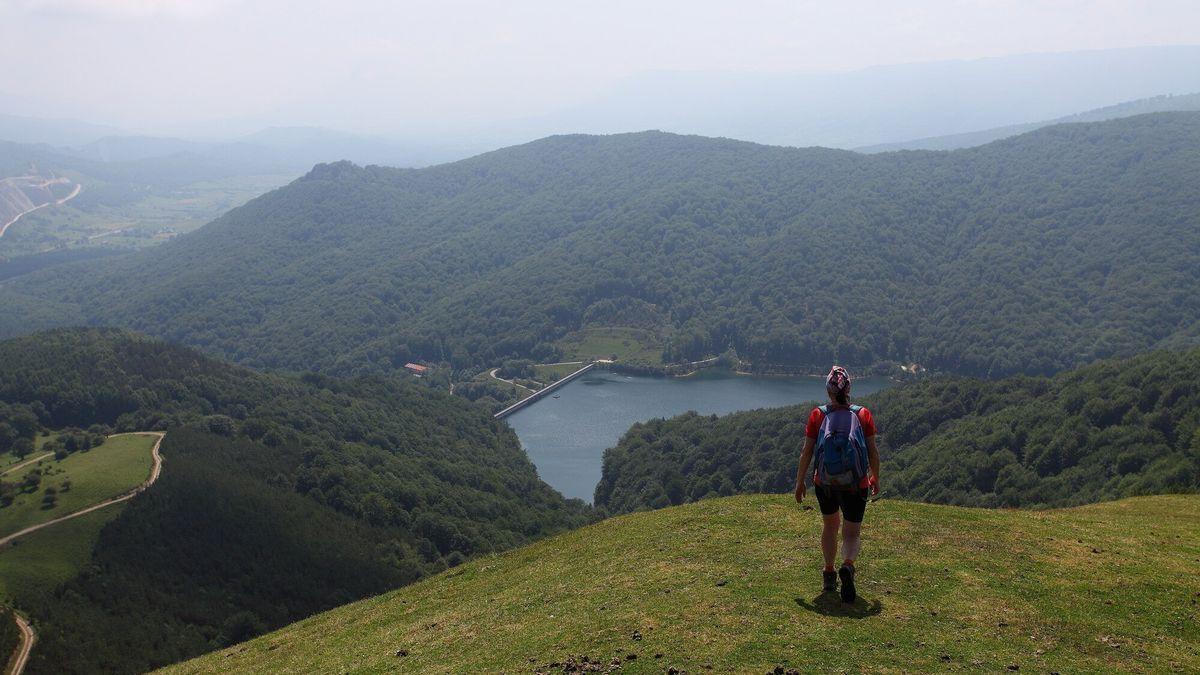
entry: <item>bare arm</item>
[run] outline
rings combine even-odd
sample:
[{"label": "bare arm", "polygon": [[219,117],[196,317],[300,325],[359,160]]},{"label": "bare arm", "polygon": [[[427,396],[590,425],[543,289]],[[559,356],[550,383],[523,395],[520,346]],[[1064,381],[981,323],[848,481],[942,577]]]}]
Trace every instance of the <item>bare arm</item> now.
[{"label": "bare arm", "polygon": [[876,442],[876,438],[874,435],[867,438],[868,456],[871,473],[874,479],[873,491],[877,494],[879,490],[880,461]]},{"label": "bare arm", "polygon": [[797,502],[801,502],[806,493],[805,479],[810,465],[815,444],[815,439],[810,437],[806,437],[800,460],[795,491],[795,495]]}]

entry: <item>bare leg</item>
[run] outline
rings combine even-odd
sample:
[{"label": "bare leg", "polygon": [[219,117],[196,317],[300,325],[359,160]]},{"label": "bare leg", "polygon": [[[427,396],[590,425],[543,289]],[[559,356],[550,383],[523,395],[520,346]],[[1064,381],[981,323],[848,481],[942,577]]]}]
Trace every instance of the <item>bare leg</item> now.
[{"label": "bare leg", "polygon": [[824,515],[822,536],[821,540],[822,544],[822,550],[826,569],[833,569],[834,563],[836,559],[838,548],[838,533],[841,522],[840,514],[836,512],[825,516]]},{"label": "bare leg", "polygon": [[[842,545],[845,564],[849,565],[853,565],[858,555],[860,547],[860,536],[862,525],[861,521],[857,523],[846,521],[842,529]],[[827,561],[832,559],[827,555]]]}]

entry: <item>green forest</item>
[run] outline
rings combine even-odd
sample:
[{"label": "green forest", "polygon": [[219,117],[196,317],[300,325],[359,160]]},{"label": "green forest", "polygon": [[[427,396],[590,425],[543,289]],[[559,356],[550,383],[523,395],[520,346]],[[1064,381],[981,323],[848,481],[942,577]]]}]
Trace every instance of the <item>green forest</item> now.
[{"label": "green forest", "polygon": [[[1061,507],[1138,495],[1200,491],[1200,348],[1185,352],[1156,352],[1125,360],[1107,360],[1051,377],[1018,376],[993,381],[943,376],[881,391],[859,401],[873,412],[879,431],[882,488],[889,497],[965,506],[1000,507]],[[684,503],[719,495],[789,491],[793,488],[810,405],[736,413],[723,417],[692,414],[635,425],[604,457],[603,476],[595,492],[595,505],[613,514]]]},{"label": "green forest", "polygon": [[238,641],[330,607],[407,583],[476,555],[503,550],[588,522],[592,515],[580,501],[569,502],[539,480],[511,430],[465,400],[429,389],[402,375],[338,379],[316,374],[297,378],[263,374],[210,359],[194,351],[114,329],[60,329],[0,343],[0,428],[17,444],[42,429],[103,425],[117,431],[169,430],[162,447],[166,465],[161,480],[104,529],[85,573],[54,593],[28,602],[40,632],[31,672],[139,672]]},{"label": "green forest", "polygon": [[914,362],[934,371],[978,376],[1045,375],[1100,359],[1197,344],[1200,230],[1192,222],[1200,207],[1200,112],[1145,115],[1099,123],[1055,126],[954,153],[904,152],[869,155],[817,148],[797,149],[653,132],[607,136],[558,136],[419,171],[325,163],[290,185],[251,201],[195,233],[142,253],[58,266],[0,284],[0,302],[13,309],[0,318],[0,333],[14,335],[57,324],[102,323],[128,327],[254,367],[346,375],[395,370],[414,359],[477,372],[511,358],[559,360],[561,337],[582,327],[627,324],[662,327],[666,363],[697,359],[733,350],[749,366],[763,370],[802,369],[837,361],[856,368]]}]

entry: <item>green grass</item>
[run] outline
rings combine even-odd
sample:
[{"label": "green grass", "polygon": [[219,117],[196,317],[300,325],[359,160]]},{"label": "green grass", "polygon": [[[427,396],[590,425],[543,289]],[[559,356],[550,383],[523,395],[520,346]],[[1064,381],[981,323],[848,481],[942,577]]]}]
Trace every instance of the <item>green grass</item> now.
[{"label": "green grass", "polygon": [[489,383],[498,390],[510,392],[516,399],[524,398],[532,393],[530,390],[512,383],[502,380],[494,378],[490,375],[492,369],[488,368],[473,378],[476,381]]},{"label": "green grass", "polygon": [[19,459],[11,453],[0,453],[0,472],[2,472],[8,467],[24,461],[30,457],[28,457]]},{"label": "green grass", "polygon": [[583,367],[583,363],[575,364],[539,364],[534,366],[535,375],[538,380],[548,384],[567,376]]},{"label": "green grass", "polygon": [[[111,437],[103,444],[86,452],[76,452],[61,461],[50,459],[41,462],[40,466],[44,473],[41,485],[36,492],[18,494],[13,504],[0,509],[0,537],[29,526],[65,515],[128,491],[147,479],[152,464],[151,449],[157,438],[151,436],[123,435]],[[57,505],[45,510],[42,503],[44,489],[49,486],[59,489]],[[18,480],[27,474],[28,468],[7,476],[7,480]],[[62,484],[69,479],[72,483],[69,491],[61,491]]]},{"label": "green grass", "polygon": [[609,359],[615,356],[617,361],[629,361],[656,364],[660,364],[662,359],[662,343],[651,331],[633,328],[607,327],[605,328],[588,328],[568,334],[559,340],[556,345],[562,350],[564,361],[586,360],[593,358]]},{"label": "green grass", "polygon": [[124,504],[117,504],[41,530],[21,538],[0,551],[0,602],[8,602],[27,607],[39,596],[50,592],[59,585],[75,577],[91,557],[92,550],[103,526],[120,514]]},{"label": "green grass", "polygon": [[782,495],[733,497],[616,518],[501,555],[475,560],[418,584],[321,614],[257,639],[171,668],[171,672],[531,672],[582,654],[605,663],[624,658],[624,672],[662,672],[670,665],[693,672],[765,672],[778,666],[806,671],[1002,671],[1016,665],[1023,671],[1200,671],[1200,585],[1199,496],[1146,497],[1061,511],[998,511],[883,501],[869,507],[859,574],[860,600],[852,606],[819,594],[819,515]]},{"label": "green grass", "polygon": [[46,452],[42,449],[46,442],[53,440],[54,436],[43,436],[39,433],[34,439],[34,443],[35,451],[26,457],[18,458],[10,452],[0,453],[0,473],[4,472],[10,467],[25,462]]}]

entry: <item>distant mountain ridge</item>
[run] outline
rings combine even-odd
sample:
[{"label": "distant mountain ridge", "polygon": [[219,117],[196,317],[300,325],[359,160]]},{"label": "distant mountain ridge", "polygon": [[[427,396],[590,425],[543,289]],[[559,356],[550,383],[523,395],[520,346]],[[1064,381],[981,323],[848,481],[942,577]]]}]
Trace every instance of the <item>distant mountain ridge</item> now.
[{"label": "distant mountain ridge", "polygon": [[1176,111],[1200,111],[1200,93],[1178,95],[1161,95],[1074,114],[1047,121],[1013,125],[986,130],[874,145],[855,148],[858,152],[873,153],[906,150],[950,150],[981,145],[1056,124],[1096,122],[1148,113]]},{"label": "distant mountain ridge", "polygon": [[232,212],[200,230],[148,252],[36,273],[0,284],[0,294],[13,310],[0,318],[0,333],[17,334],[48,323],[114,322],[259,367],[354,372],[390,370],[416,359],[475,369],[513,357],[556,358],[554,341],[578,327],[596,303],[644,303],[668,319],[667,361],[697,360],[730,349],[756,367],[816,368],[838,360],[856,366],[916,362],[935,370],[996,377],[1016,373],[1051,373],[1097,359],[1200,342],[1196,213],[1200,213],[1200,113],[1158,113],[1099,123],[1059,125],[961,152],[861,154],[840,150],[775,148],[728,140],[654,133],[554,137],[419,171],[331,163]]},{"label": "distant mountain ridge", "polygon": [[0,113],[0,140],[23,143],[69,146],[85,145],[107,136],[122,134],[121,130],[114,127],[71,119],[23,116]]},{"label": "distant mountain ridge", "polygon": [[460,158],[465,154],[434,143],[423,144],[359,135],[315,127],[271,127],[242,137],[217,141],[205,141],[153,136],[108,136],[79,147],[59,149],[59,153],[104,162],[124,162],[193,156],[199,161],[227,164],[240,172],[277,173],[302,173],[318,163],[347,160],[357,163],[404,167],[420,166]]},{"label": "distant mountain ridge", "polygon": [[644,129],[729,138],[782,146],[852,148],[1036,122],[1147,97],[1200,91],[1200,45],[1179,45],[1048,53],[1029,53],[974,59],[881,65],[844,72],[647,72],[632,76],[583,104],[511,125],[510,141],[557,133],[614,133]]}]

